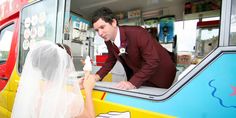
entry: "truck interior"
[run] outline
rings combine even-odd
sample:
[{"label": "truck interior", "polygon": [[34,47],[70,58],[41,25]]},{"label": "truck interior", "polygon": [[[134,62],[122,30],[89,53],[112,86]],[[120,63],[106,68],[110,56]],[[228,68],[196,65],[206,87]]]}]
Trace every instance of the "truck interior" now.
[{"label": "truck interior", "polygon": [[[63,39],[56,39],[56,42],[61,42],[68,45],[71,48],[73,60],[76,70],[78,73],[82,71],[83,65],[82,61],[87,55],[91,57],[93,64],[93,69],[92,73],[95,73],[104,63],[107,57],[108,52],[102,38],[93,30],[91,22],[91,16],[94,11],[102,7],[109,7],[116,15],[120,26],[125,25],[140,26],[144,28],[164,47],[169,51],[173,59],[176,64],[177,72],[175,80],[173,84],[169,89],[165,89],[145,86],[141,86],[140,88],[133,90],[128,90],[126,91],[117,89],[113,87],[118,81],[126,80],[126,76],[122,65],[118,62],[107,76],[101,82],[97,82],[95,89],[98,90],[121,94],[138,97],[149,99],[160,100],[167,98],[195,76],[200,70],[215,58],[207,58],[217,49],[219,42],[219,28],[220,20],[221,0],[194,1],[178,0],[100,0],[73,0],[64,2],[65,5],[59,8],[57,12],[64,12],[64,16],[57,15],[46,17],[52,21],[47,21],[49,25],[54,25],[58,27],[62,25],[60,22],[64,23],[63,28]],[[29,48],[24,46],[23,43],[28,44],[31,42],[24,42],[21,40],[22,45],[20,53],[19,66],[19,70],[20,72],[24,63],[24,55],[28,52],[23,52]],[[52,22],[54,17],[64,17],[64,21]],[[39,13],[39,20],[40,18],[42,23],[45,19],[45,14]],[[50,36],[47,31],[41,29],[45,28],[40,26],[39,27],[40,32]],[[23,12],[22,17],[25,22],[27,18]],[[51,11],[56,10],[56,8],[50,7]],[[56,29],[51,28],[50,32],[52,32]],[[24,31],[25,27],[20,30],[26,32],[28,30]],[[62,35],[61,33],[57,33],[57,36]],[[39,8],[44,6],[37,5]],[[64,11],[59,11],[64,8]],[[33,39],[32,42],[36,42]],[[23,39],[25,38],[22,34]]]},{"label": "truck interior", "polygon": [[[173,53],[173,58],[175,59],[177,71],[175,82],[174,81],[173,86],[175,84],[188,73],[208,55],[208,54],[218,47],[220,11],[221,5],[221,0],[196,1],[191,2],[184,0],[113,0],[92,0],[88,1],[84,0],[72,0],[70,6],[70,10],[73,14],[83,18],[89,21],[93,12],[98,9],[102,7],[108,7],[116,13],[119,20],[119,25],[137,25],[141,26],[145,28],[169,51]],[[146,97],[150,98],[150,96],[146,96],[144,95],[158,96],[162,95],[170,89],[165,89],[143,86],[135,90],[123,91],[113,88],[113,85],[117,82],[126,79],[124,73],[122,66],[118,62],[111,72],[112,79],[110,81],[109,77],[102,82],[97,83],[96,89],[102,90],[110,92],[126,93],[130,95]],[[88,47],[90,55],[97,65],[99,65],[101,56],[105,57],[106,51],[102,52],[98,52],[97,50],[105,50],[103,44],[99,41],[103,41],[103,39],[99,38],[96,33],[92,29],[87,32],[93,32],[93,36],[92,41],[86,42],[90,43]],[[171,17],[174,27],[173,40],[169,42],[165,42],[161,39],[161,28],[162,18],[165,19],[166,17],[170,19]],[[94,66],[94,73],[99,69],[99,66]],[[205,4],[205,8],[197,8],[201,4]],[[78,48],[72,48],[72,53],[77,51],[78,53]],[[78,57],[84,58],[82,54],[82,56],[75,56],[75,58]],[[71,45],[78,45],[73,42]],[[92,28],[92,25],[90,23],[90,28]],[[79,62],[78,60],[73,62]],[[77,69],[81,69],[78,66]],[[208,23],[212,23],[209,25]]]}]

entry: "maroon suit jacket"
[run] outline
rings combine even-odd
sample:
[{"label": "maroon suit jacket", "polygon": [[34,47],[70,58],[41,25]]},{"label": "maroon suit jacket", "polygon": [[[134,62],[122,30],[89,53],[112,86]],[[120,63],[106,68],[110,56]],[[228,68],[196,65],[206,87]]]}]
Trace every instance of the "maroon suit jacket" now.
[{"label": "maroon suit jacket", "polygon": [[175,65],[171,59],[171,58],[166,49],[161,46],[146,30],[141,27],[135,26],[121,26],[120,28],[119,26],[121,42],[121,46],[125,48],[127,53],[121,56],[119,56],[111,41],[106,41],[105,44],[107,45],[108,51],[108,58],[105,63],[103,67],[96,73],[102,78],[112,69],[118,59],[123,65],[125,68],[129,67],[132,71],[131,70],[128,74],[126,70],[126,72],[128,75],[132,74],[131,78],[128,78],[131,83],[138,88],[142,85],[159,87],[162,88],[167,88],[171,86],[176,74],[176,69]]}]

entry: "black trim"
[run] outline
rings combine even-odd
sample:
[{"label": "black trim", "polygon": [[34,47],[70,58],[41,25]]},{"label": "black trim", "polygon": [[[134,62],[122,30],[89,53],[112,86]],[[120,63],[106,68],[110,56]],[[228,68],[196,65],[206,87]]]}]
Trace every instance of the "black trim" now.
[{"label": "black trim", "polygon": [[4,77],[0,78],[0,80],[8,81],[8,78]]}]

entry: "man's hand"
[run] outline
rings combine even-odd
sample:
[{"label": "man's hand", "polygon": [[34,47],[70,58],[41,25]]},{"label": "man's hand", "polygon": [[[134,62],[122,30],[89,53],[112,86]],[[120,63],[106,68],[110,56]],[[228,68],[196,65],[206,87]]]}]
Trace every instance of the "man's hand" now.
[{"label": "man's hand", "polygon": [[136,89],[136,88],[133,84],[128,81],[123,81],[119,82],[119,83],[115,85],[115,88],[125,90]]}]

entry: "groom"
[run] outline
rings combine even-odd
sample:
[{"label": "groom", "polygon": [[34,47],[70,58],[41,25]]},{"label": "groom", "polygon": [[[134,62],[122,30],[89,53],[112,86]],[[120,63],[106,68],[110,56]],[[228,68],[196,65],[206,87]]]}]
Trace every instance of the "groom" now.
[{"label": "groom", "polygon": [[138,88],[143,85],[146,86],[150,86],[162,88],[168,88],[171,86],[176,74],[176,67],[166,49],[161,46],[144,28],[137,26],[118,26],[118,22],[115,16],[111,10],[107,8],[101,8],[94,12],[92,19],[93,27],[103,39],[108,49],[108,59],[99,71],[95,75],[91,75],[96,81],[100,80],[106,76],[108,72],[112,69],[115,64],[117,60],[121,62],[125,69],[128,81],[122,81],[117,84],[116,88],[125,90]]}]

